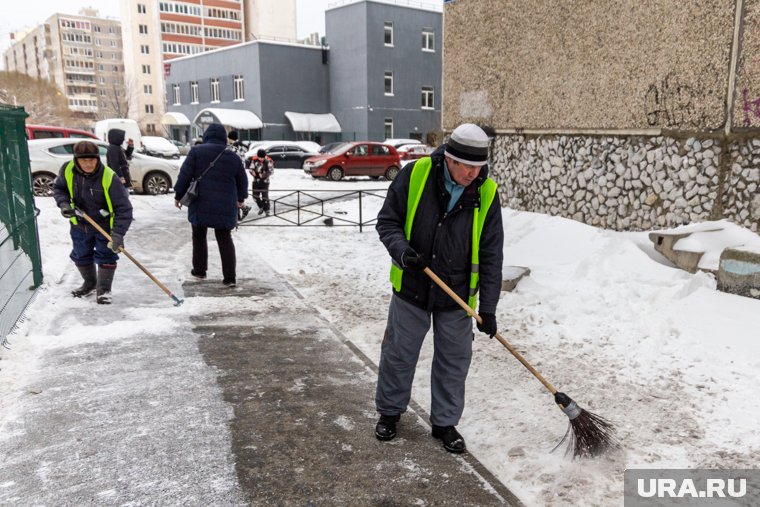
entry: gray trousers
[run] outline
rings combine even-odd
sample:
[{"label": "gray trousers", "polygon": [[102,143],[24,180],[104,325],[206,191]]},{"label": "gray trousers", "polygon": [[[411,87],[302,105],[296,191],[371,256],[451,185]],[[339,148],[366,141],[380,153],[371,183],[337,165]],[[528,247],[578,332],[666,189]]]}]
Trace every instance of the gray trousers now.
[{"label": "gray trousers", "polygon": [[[422,343],[430,327],[431,313],[409,304],[394,294],[390,304],[387,327],[382,345],[376,396],[376,409],[382,415],[395,415],[405,412],[410,401],[412,385]],[[434,335],[434,353],[431,371],[431,398],[430,423],[440,426],[456,426],[463,412],[465,401],[465,382],[471,361],[473,336],[472,319],[462,310],[432,312]]]}]

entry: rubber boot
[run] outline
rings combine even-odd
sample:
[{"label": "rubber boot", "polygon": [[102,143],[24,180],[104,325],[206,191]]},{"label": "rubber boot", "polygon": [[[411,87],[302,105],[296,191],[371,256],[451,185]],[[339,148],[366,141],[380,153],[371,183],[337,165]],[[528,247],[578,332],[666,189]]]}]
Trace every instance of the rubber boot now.
[{"label": "rubber boot", "polygon": [[102,264],[98,266],[97,285],[97,304],[111,304],[111,289],[116,267],[116,264]]},{"label": "rubber boot", "polygon": [[96,268],[94,264],[78,266],[77,267],[84,281],[80,287],[71,291],[71,294],[75,297],[83,297],[89,295],[96,287],[97,281]]}]

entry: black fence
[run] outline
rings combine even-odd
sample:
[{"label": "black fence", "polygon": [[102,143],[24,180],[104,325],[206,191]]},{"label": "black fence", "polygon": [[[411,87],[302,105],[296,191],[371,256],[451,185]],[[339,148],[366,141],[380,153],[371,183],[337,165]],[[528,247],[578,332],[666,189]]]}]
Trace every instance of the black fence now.
[{"label": "black fence", "polygon": [[275,227],[298,226],[345,226],[358,227],[361,233],[368,226],[373,226],[376,222],[376,215],[387,194],[387,189],[349,190],[274,190],[269,192],[270,206],[270,215],[263,213],[259,215],[255,206],[248,216],[239,222],[238,226],[262,226]]}]

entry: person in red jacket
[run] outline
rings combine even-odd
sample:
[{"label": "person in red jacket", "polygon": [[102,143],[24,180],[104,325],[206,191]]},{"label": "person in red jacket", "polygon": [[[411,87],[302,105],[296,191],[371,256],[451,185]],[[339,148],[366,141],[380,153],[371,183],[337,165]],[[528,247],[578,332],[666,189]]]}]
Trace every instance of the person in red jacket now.
[{"label": "person in red jacket", "polygon": [[259,210],[258,215],[265,214],[270,216],[269,186],[270,180],[274,170],[274,163],[272,159],[266,155],[265,149],[259,149],[256,156],[250,159],[249,171],[253,177],[252,188],[252,195],[258,206]]}]

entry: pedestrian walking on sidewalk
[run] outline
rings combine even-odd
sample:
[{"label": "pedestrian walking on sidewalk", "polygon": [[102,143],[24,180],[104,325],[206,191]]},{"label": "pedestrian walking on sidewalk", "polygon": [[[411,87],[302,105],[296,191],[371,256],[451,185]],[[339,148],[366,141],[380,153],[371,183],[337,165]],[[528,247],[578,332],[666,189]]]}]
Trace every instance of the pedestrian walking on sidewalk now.
[{"label": "pedestrian walking on sidewalk", "polygon": [[208,169],[199,182],[198,187],[198,196],[188,207],[188,219],[192,227],[192,239],[193,247],[191,276],[202,279],[207,277],[208,259],[207,231],[211,227],[214,231],[221,258],[224,285],[233,288],[236,284],[236,254],[231,232],[237,225],[238,215],[238,208],[242,208],[248,195],[248,182],[241,159],[232,151],[227,148],[227,135],[223,125],[211,123],[203,135],[203,142],[191,149],[181,167],[175,187],[175,207],[182,208],[180,200],[186,192],[192,180],[200,177]]},{"label": "pedestrian walking on sidewalk", "polygon": [[465,401],[465,382],[471,360],[473,335],[472,318],[423,272],[428,266],[474,309],[479,295],[481,323],[477,329],[493,337],[497,330],[495,312],[501,290],[503,233],[500,203],[495,183],[488,176],[488,135],[474,124],[463,124],[456,128],[448,141],[428,156],[406,165],[390,185],[386,199],[378,215],[376,229],[392,259],[391,278],[393,289],[386,330],[382,345],[376,394],[376,409],[380,415],[374,433],[379,440],[391,440],[396,436],[397,424],[410,401],[413,378],[422,343],[432,323],[434,332],[434,352],[431,371],[431,400],[430,419],[433,437],[440,439],[448,452],[464,452],[467,446],[456,428],[463,412]]},{"label": "pedestrian walking on sidewalk", "polygon": [[[98,304],[110,304],[112,284],[118,259],[117,253],[124,245],[124,237],[132,222],[133,212],[128,193],[117,174],[101,162],[98,146],[89,141],[79,141],[73,148],[74,159],[61,169],[53,185],[54,199],[63,216],[70,221],[70,234],[73,246],[70,256],[83,278],[83,284],[71,292],[74,297],[84,297],[96,290]],[[84,219],[76,215],[77,211],[85,213],[107,231],[112,239],[111,243]]]},{"label": "pedestrian walking on sidewalk", "polygon": [[252,187],[252,195],[259,209],[258,214],[260,215],[264,213],[268,216],[270,213],[270,206],[269,193],[270,179],[274,170],[274,163],[272,159],[268,157],[264,149],[259,149],[256,156],[250,159],[250,172],[253,178]]},{"label": "pedestrian walking on sidewalk", "polygon": [[107,158],[106,162],[109,167],[116,172],[121,181],[128,190],[132,187],[131,177],[129,169],[129,161],[134,150],[134,141],[130,138],[127,142],[127,150],[123,149],[122,145],[126,134],[124,130],[120,129],[110,129],[107,135],[109,145],[107,149]]}]

